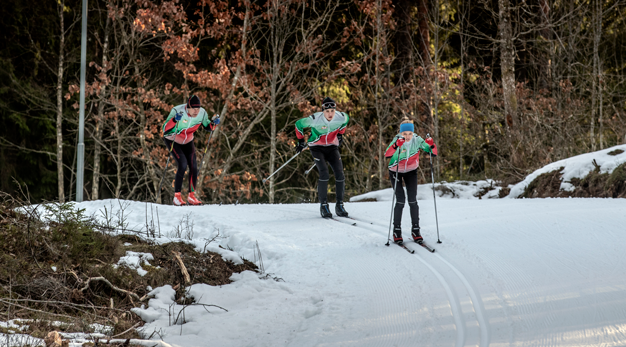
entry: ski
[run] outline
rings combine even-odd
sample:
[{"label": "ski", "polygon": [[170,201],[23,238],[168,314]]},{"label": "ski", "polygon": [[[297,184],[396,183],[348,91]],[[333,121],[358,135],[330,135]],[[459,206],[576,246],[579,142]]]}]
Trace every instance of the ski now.
[{"label": "ski", "polygon": [[422,241],[423,242],[419,242],[415,241],[415,242],[429,251],[429,252],[434,253],[435,251],[435,249],[431,247]]},{"label": "ski", "polygon": [[408,248],[403,244],[395,243],[394,241],[394,245],[395,244],[402,248],[411,254],[414,254],[415,252],[415,250],[412,250]]},{"label": "ski", "polygon": [[373,224],[371,225],[375,224],[372,222],[368,222],[364,220],[358,219],[348,216],[347,217],[343,217],[341,218],[345,218],[353,220],[359,222],[367,223],[368,224]]},{"label": "ski", "polygon": [[348,222],[346,223],[333,217],[326,217],[328,218],[323,217],[324,219],[331,220],[335,221],[342,224],[348,224],[352,226],[357,226],[357,224],[356,222],[352,223]]}]

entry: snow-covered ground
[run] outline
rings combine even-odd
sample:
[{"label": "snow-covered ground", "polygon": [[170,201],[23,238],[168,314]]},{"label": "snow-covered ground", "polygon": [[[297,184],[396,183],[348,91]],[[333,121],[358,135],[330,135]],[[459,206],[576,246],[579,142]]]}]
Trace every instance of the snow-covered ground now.
[{"label": "snow-covered ground", "polygon": [[[153,298],[145,308],[135,310],[147,323],[143,331],[147,336],[156,331],[171,346],[588,346],[626,346],[626,231],[626,199],[467,199],[437,198],[440,238],[443,243],[438,245],[432,190],[420,186],[423,191],[419,203],[423,237],[438,250],[432,254],[409,240],[410,218],[406,209],[403,221],[407,246],[417,251],[413,255],[394,245],[386,246],[390,213],[390,191],[376,192],[385,201],[347,203],[346,208],[357,221],[342,218],[338,221],[320,219],[318,204],[276,205],[210,205],[198,207],[158,206],[162,234],[173,234],[183,215],[188,214],[194,225],[194,240],[199,249],[218,232],[225,237],[215,242],[253,261],[257,242],[262,253],[264,269],[276,279],[261,279],[259,274],[248,272],[233,275],[234,283],[220,287],[198,284],[190,287],[189,292],[199,303],[218,306],[188,306],[181,315],[182,306],[173,304],[173,290],[168,286],[153,289]],[[138,230],[145,227],[146,203],[129,202],[127,209],[129,228]],[[118,202],[96,201],[78,204],[90,214]]]},{"label": "snow-covered ground", "polygon": [[[134,310],[147,322],[142,334],[153,339],[162,337],[162,346],[527,346],[626,346],[626,199],[498,199],[501,189],[488,180],[476,182],[453,182],[437,189],[438,232],[431,184],[419,185],[418,194],[422,232],[427,242],[438,250],[433,254],[409,240],[410,215],[405,208],[403,223],[407,247],[416,251],[413,255],[394,245],[386,246],[391,208],[392,192],[391,188],[354,197],[345,207],[357,221],[338,217],[336,221],[320,219],[318,204],[270,205],[216,205],[177,207],[111,200],[86,202],[77,205],[96,218],[120,216],[128,230],[146,230],[146,219],[159,227],[158,243],[188,239],[197,249],[218,252],[223,258],[241,264],[241,257],[260,263],[257,248],[261,250],[265,274],[246,272],[232,276],[233,283],[220,287],[197,284],[187,288],[198,304],[184,307],[173,302],[174,292],[170,285],[153,289],[147,306]],[[606,173],[626,161],[626,144],[556,162],[538,170],[512,188],[509,197],[517,197],[538,174],[563,168],[563,190],[572,177],[584,178],[596,163]],[[117,264],[143,271],[141,266],[151,260],[150,254],[128,252]],[[487,192],[479,200],[477,192]],[[207,245],[218,234],[222,237]],[[14,338],[25,338],[16,331]]]}]

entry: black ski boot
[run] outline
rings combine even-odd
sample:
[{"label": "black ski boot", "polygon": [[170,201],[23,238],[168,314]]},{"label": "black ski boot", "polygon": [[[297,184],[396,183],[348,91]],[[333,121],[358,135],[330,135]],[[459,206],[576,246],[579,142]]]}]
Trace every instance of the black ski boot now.
[{"label": "black ski boot", "polygon": [[401,227],[399,226],[394,225],[393,233],[394,241],[394,242],[401,245],[403,242]]},{"label": "black ski boot", "polygon": [[332,213],[330,212],[328,203],[321,203],[320,210],[321,216],[324,218],[332,218]]},{"label": "black ski boot", "polygon": [[423,241],[423,239],[420,233],[420,227],[417,225],[413,225],[412,228],[412,236],[414,241],[421,244]]},{"label": "black ski boot", "polygon": [[338,201],[335,206],[336,215],[342,217],[348,217],[348,214],[345,210],[342,201]]}]

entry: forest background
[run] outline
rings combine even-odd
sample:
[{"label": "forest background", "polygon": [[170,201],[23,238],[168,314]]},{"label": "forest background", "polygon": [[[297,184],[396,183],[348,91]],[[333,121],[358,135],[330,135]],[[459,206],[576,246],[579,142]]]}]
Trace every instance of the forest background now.
[{"label": "forest background", "polygon": [[[316,1],[308,0],[216,1],[89,0],[88,11],[87,82],[85,135],[85,200],[112,198],[171,202],[174,166],[170,163],[161,195],[157,194],[168,154],[159,129],[172,106],[183,103],[190,94],[199,95],[208,114],[219,113],[223,121],[208,143],[208,133],[195,133],[200,173],[197,189],[208,203],[316,201],[317,173],[303,174],[314,163],[308,153],[299,156],[265,185],[260,181],[295,154],[294,121],[319,110],[325,95],[338,101],[338,109],[351,115],[341,151],[346,175],[347,196],[390,186],[383,153],[405,115],[415,120],[417,135],[432,134],[441,154],[433,159],[436,181],[494,178],[505,184],[517,182],[533,170],[553,161],[626,142],[626,0],[364,0]],[[0,19],[0,190],[11,193],[22,190],[34,201],[67,201],[75,198],[79,83],[81,0],[3,0]],[[429,161],[422,158],[420,182],[430,182]]]}]

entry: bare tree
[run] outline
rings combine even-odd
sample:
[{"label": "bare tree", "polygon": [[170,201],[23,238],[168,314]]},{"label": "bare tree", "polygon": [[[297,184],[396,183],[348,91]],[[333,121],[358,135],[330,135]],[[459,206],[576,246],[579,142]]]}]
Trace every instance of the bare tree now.
[{"label": "bare tree", "polygon": [[57,167],[58,191],[58,198],[61,203],[65,202],[64,187],[63,146],[63,87],[65,44],[65,25],[64,18],[65,4],[64,0],[60,0],[57,5],[59,17],[59,48],[56,95],[56,145]]},{"label": "bare tree", "polygon": [[96,201],[99,196],[100,181],[101,159],[103,132],[105,125],[105,116],[104,112],[107,104],[106,96],[107,96],[108,77],[107,72],[109,68],[108,59],[109,44],[110,24],[111,20],[107,13],[106,18],[104,32],[104,36],[102,44],[102,62],[98,76],[101,83],[98,99],[97,113],[94,120],[95,124],[95,130],[93,135],[94,141],[93,167],[92,188],[91,198]]},{"label": "bare tree", "polygon": [[[261,13],[259,6],[246,3],[256,15],[251,18],[251,27],[248,38],[249,50],[252,55],[241,80],[241,85],[250,102],[250,116],[243,130],[239,132],[234,145],[228,147],[228,155],[221,168],[218,181],[222,182],[237,159],[241,159],[238,153],[244,146],[255,129],[266,117],[270,116],[270,130],[266,133],[269,138],[269,172],[273,172],[279,157],[279,134],[291,124],[291,111],[301,106],[308,108],[307,98],[316,94],[315,85],[330,75],[323,63],[329,59],[338,48],[331,48],[340,39],[323,36],[341,2],[327,3],[300,1],[269,0]],[[268,194],[270,203],[274,203],[276,181],[272,178],[269,185]],[[279,126],[278,119],[280,114],[288,114],[287,118]]]},{"label": "bare tree", "polygon": [[[498,0],[499,9],[498,14],[499,23],[498,24],[498,37],[500,44],[500,62],[502,78],[503,99],[506,122],[509,129],[508,139],[511,140],[512,133],[517,126],[517,104],[516,89],[515,66],[515,57],[516,55],[514,41],[514,36],[511,15],[511,5],[510,0]],[[515,151],[511,152],[514,156]]]}]

